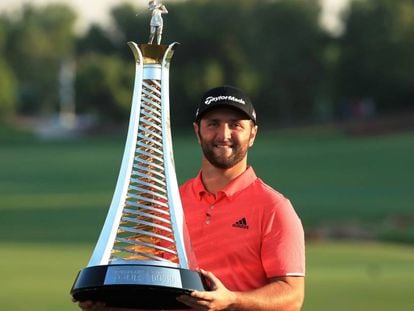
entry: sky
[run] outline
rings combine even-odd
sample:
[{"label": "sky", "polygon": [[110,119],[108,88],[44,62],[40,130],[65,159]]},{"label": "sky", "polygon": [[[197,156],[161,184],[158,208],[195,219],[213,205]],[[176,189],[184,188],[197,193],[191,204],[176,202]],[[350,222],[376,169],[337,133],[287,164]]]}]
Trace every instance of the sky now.
[{"label": "sky", "polygon": [[347,8],[349,0],[320,0],[321,5],[322,3],[323,9],[321,19],[322,25],[335,34],[341,33],[343,29],[341,24],[339,21],[338,16],[343,10]]},{"label": "sky", "polygon": [[[66,3],[70,5],[77,11],[79,18],[78,17],[77,27],[78,31],[82,31],[86,29],[91,22],[96,22],[104,24],[109,22],[109,14],[111,7],[120,3],[127,2],[132,3],[138,6],[138,4],[147,5],[148,1],[146,0],[0,0],[0,12],[7,12],[12,14],[24,3],[28,3],[42,5],[53,2]],[[337,17],[337,15],[342,9],[346,7],[349,0],[319,0],[323,6],[323,10],[321,18],[321,22],[326,28],[334,33],[339,33],[342,29]],[[164,1],[165,5],[172,1],[169,1]]]},{"label": "sky", "polygon": [[125,1],[121,0],[0,0],[0,12],[5,12],[12,13],[22,6],[22,4],[27,3],[38,5],[45,5],[49,3],[65,3],[70,5],[77,11],[78,15],[77,27],[79,31],[85,30],[90,23],[93,22],[105,23],[109,21],[108,15],[111,7],[117,4],[125,2],[138,3],[147,4],[146,0]]}]

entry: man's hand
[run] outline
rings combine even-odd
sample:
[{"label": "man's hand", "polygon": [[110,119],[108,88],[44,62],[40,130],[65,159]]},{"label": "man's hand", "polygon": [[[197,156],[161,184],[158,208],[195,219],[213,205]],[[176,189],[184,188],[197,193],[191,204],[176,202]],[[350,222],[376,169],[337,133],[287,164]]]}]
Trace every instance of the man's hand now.
[{"label": "man's hand", "polygon": [[227,289],[217,277],[213,273],[201,270],[202,275],[206,278],[207,282],[210,283],[212,291],[194,291],[189,295],[184,295],[177,297],[177,300],[195,309],[200,310],[216,311],[217,310],[230,310],[232,305],[236,302],[236,293],[233,292]]}]

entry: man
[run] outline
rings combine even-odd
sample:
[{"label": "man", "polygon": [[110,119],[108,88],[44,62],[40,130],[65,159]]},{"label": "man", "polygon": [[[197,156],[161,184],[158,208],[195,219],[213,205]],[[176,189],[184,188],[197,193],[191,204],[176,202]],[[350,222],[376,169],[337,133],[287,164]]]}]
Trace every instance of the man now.
[{"label": "man", "polygon": [[201,292],[197,291],[176,298],[181,302],[197,310],[300,310],[304,299],[304,280],[305,266],[304,235],[301,223],[288,199],[262,182],[247,163],[248,148],[252,147],[257,133],[256,115],[251,101],[245,93],[239,89],[229,86],[225,86],[211,89],[203,96],[198,109],[193,127],[203,153],[201,169],[196,177],[186,182],[180,189],[183,206],[192,246],[202,273],[211,285],[211,291]]}]

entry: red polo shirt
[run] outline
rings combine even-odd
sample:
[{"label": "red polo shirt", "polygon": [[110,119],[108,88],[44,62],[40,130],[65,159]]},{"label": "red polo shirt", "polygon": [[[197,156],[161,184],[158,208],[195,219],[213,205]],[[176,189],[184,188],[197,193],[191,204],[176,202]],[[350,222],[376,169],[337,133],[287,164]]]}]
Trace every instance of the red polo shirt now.
[{"label": "red polo shirt", "polygon": [[235,291],[245,291],[258,288],[268,283],[269,278],[280,276],[304,276],[305,270],[304,234],[302,225],[289,200],[259,179],[252,168],[248,167],[246,171],[214,196],[205,189],[201,179],[202,171],[193,179],[186,182],[180,189],[182,203],[193,249],[200,268],[214,273],[228,289]]}]

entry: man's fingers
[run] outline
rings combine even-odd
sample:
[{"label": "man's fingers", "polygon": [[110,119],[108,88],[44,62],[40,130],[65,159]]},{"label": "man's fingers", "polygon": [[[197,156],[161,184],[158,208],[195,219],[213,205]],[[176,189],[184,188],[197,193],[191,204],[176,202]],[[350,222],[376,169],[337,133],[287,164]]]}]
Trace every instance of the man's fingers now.
[{"label": "man's fingers", "polygon": [[217,289],[219,284],[221,284],[220,280],[215,276],[212,272],[201,269],[200,271],[202,274],[206,279],[207,283],[212,291]]}]

